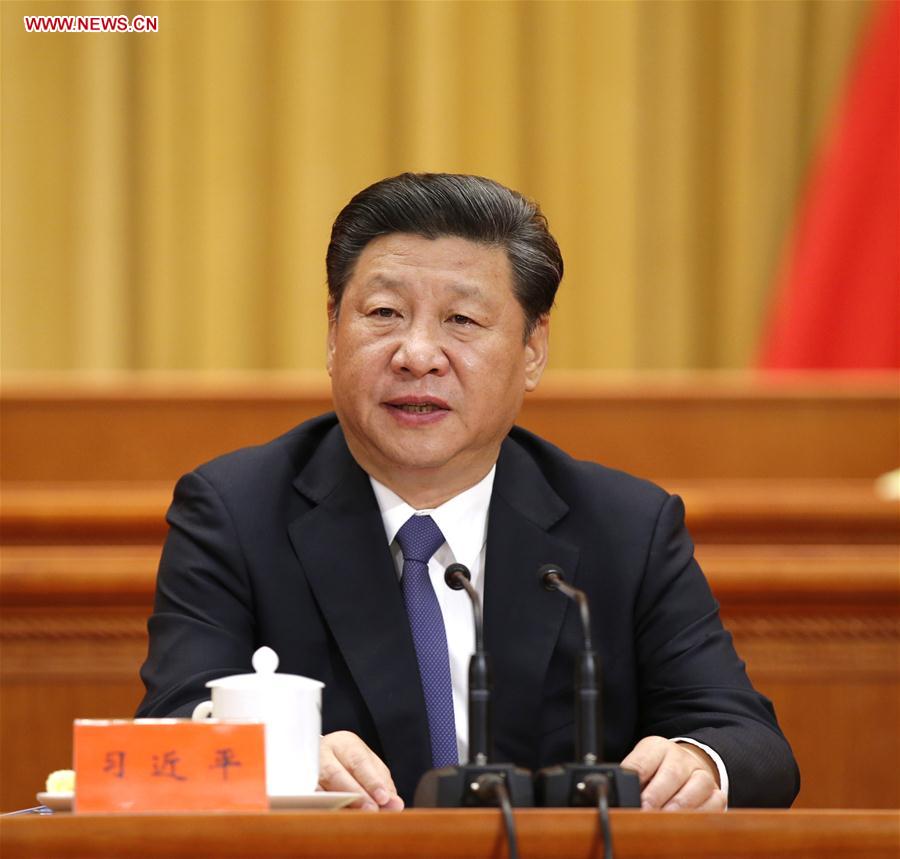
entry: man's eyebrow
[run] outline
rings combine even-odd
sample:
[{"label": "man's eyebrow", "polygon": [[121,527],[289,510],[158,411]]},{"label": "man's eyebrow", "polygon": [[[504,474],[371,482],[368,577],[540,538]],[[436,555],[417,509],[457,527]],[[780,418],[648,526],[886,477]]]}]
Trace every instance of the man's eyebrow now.
[{"label": "man's eyebrow", "polygon": [[[407,283],[402,279],[396,279],[387,274],[376,273],[366,282],[367,287],[381,288],[398,291],[408,287]],[[452,282],[446,285],[454,292],[461,297],[480,298],[484,298],[484,293],[478,286],[463,282]]]},{"label": "man's eyebrow", "polygon": [[398,281],[382,274],[376,273],[365,281],[365,286],[396,290],[400,289],[403,285],[402,281]]},{"label": "man's eyebrow", "polygon": [[483,292],[479,287],[465,283],[452,283],[450,286],[452,290],[463,297],[479,298],[483,298]]}]

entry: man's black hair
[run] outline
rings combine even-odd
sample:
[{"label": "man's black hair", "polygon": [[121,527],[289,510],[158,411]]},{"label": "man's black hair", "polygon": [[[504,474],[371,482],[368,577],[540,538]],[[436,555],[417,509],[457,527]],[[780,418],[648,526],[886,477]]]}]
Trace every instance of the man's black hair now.
[{"label": "man's black hair", "polygon": [[377,237],[394,233],[408,233],[431,239],[452,236],[505,248],[513,272],[514,291],[526,317],[526,334],[532,331],[539,318],[550,312],[563,272],[563,260],[558,246],[537,203],[494,181],[480,176],[460,174],[405,173],[378,182],[357,193],[339,214],[334,223],[326,257],[329,296],[335,315],[358,257],[368,243]]}]

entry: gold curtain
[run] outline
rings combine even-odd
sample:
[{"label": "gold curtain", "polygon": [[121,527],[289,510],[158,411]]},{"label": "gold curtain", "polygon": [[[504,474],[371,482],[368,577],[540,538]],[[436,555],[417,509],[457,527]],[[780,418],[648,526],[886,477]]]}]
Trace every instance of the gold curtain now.
[{"label": "gold curtain", "polygon": [[[493,177],[541,201],[568,265],[553,324],[553,366],[561,368],[689,368],[746,366],[757,342],[774,270],[819,133],[828,118],[871,4],[849,2],[417,2],[5,2],[2,6],[2,358],[4,369],[318,368],[323,364],[325,251],[331,219],[355,191],[378,178],[407,170],[476,172]],[[26,34],[23,15],[124,15],[158,15],[157,34]]]}]

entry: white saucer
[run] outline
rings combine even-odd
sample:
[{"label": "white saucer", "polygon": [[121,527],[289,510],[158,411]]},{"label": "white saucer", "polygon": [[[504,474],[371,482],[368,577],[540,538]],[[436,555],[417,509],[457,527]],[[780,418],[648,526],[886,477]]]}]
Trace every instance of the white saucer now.
[{"label": "white saucer", "polygon": [[68,792],[39,792],[36,796],[37,801],[41,804],[55,811],[71,811],[74,793],[70,791]]},{"label": "white saucer", "polygon": [[[270,809],[337,809],[348,805],[362,797],[362,794],[351,792],[335,792],[320,791],[311,793],[291,796],[277,795],[268,797]],[[70,792],[51,793],[47,792],[40,792],[36,796],[38,802],[57,812],[72,811],[74,793]]]},{"label": "white saucer", "polygon": [[292,796],[280,795],[269,795],[269,801],[270,809],[337,809],[348,805],[358,799],[362,798],[363,794],[352,792],[339,792],[319,791],[310,793]]}]

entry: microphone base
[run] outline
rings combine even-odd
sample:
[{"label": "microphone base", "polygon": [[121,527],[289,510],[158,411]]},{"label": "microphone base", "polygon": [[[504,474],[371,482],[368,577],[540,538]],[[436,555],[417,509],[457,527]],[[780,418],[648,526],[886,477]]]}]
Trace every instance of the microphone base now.
[{"label": "microphone base", "polygon": [[466,765],[426,771],[416,788],[413,805],[418,808],[446,808],[479,807],[486,805],[485,798],[472,789],[472,784],[481,776],[487,774],[499,775],[504,781],[510,798],[511,805],[515,807],[534,807],[534,795],[532,775],[530,771],[510,764]]},{"label": "microphone base", "polygon": [[592,775],[605,775],[609,784],[608,803],[609,807],[632,808],[641,808],[639,777],[636,772],[614,764],[581,764],[570,763],[541,769],[535,776],[535,796],[538,807],[594,807],[596,803],[590,792],[584,789],[585,778]]}]

